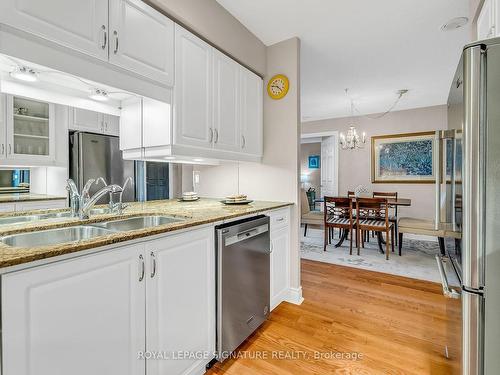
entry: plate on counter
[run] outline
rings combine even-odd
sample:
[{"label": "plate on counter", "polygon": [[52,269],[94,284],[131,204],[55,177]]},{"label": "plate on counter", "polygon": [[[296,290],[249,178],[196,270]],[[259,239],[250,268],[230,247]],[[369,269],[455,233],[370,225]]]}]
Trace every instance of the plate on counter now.
[{"label": "plate on counter", "polygon": [[192,202],[197,201],[201,198],[199,197],[198,197],[194,199],[189,199],[179,198],[178,201],[181,202]]},{"label": "plate on counter", "polygon": [[220,202],[227,205],[243,205],[248,204],[253,202],[253,200],[247,200],[235,201],[221,200]]}]

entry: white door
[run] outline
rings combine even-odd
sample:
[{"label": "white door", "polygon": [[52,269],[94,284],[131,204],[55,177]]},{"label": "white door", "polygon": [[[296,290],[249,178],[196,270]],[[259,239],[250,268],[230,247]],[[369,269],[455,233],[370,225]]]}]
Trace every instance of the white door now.
[{"label": "white door", "polygon": [[0,5],[0,22],[33,34],[43,38],[104,60],[108,59],[108,43],[109,39],[108,22],[108,0],[1,0]]},{"label": "white door", "polygon": [[2,275],[2,362],[4,375],[51,375],[60,374],[83,375],[95,374],[118,375],[139,375],[145,373],[145,362],[138,359],[138,351],[145,351],[145,282],[140,280],[141,270],[140,249],[131,246],[96,254]]},{"label": "white door", "polygon": [[240,67],[240,86],[241,108],[240,112],[241,116],[241,151],[245,153],[262,157],[263,151],[263,83],[261,78],[245,68]]},{"label": "white door", "polygon": [[338,183],[336,180],[336,139],[333,135],[328,137],[323,137],[321,144],[321,190],[321,197],[328,196],[334,196],[338,195]]},{"label": "white door", "polygon": [[240,80],[239,74],[240,66],[233,60],[218,51],[214,51],[214,92],[213,96],[214,100],[214,147],[221,150],[232,151],[240,151],[240,102],[239,98],[240,88]]},{"label": "white door", "polygon": [[[164,238],[146,243],[146,253],[149,257],[147,277],[147,351],[160,351],[168,353],[213,353],[215,349],[215,262],[213,228],[206,228]],[[213,357],[208,356],[203,358],[193,359],[152,360],[147,362],[147,375],[180,374],[199,374],[204,372],[205,366]]]},{"label": "white door", "polygon": [[6,97],[4,94],[0,94],[0,159],[4,159],[7,155],[7,151],[6,128]]},{"label": "white door", "polygon": [[175,63],[174,114],[174,144],[194,146],[211,149],[213,140],[212,113],[212,79],[213,51],[212,47],[180,26],[176,25]]},{"label": "white door", "polygon": [[281,302],[286,299],[288,291],[289,271],[289,265],[288,254],[290,247],[290,240],[289,227],[287,226],[280,229],[271,231],[272,250],[271,255],[271,310],[275,308]]},{"label": "white door", "polygon": [[76,108],[69,108],[69,129],[73,130],[77,130],[90,132],[97,133],[103,133],[104,131],[103,114],[93,111],[84,109]]},{"label": "white door", "polygon": [[103,117],[103,121],[104,131],[105,133],[110,135],[119,136],[119,126],[120,120],[119,116],[104,114]]},{"label": "white door", "polygon": [[154,81],[170,86],[174,85],[174,22],[139,0],[109,0],[110,18],[110,37],[109,58],[110,62]]}]

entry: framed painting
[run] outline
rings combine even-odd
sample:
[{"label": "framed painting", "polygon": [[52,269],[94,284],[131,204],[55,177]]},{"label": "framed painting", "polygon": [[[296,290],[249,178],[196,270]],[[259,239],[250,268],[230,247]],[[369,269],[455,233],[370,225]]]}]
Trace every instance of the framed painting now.
[{"label": "framed painting", "polygon": [[424,132],[420,133],[413,133],[378,136],[371,137],[372,146],[371,150],[372,180],[373,183],[435,183],[435,171],[434,160],[436,156],[435,143],[435,132]]},{"label": "framed painting", "polygon": [[308,168],[311,169],[319,169],[320,167],[320,156],[318,155],[310,155],[308,158]]}]

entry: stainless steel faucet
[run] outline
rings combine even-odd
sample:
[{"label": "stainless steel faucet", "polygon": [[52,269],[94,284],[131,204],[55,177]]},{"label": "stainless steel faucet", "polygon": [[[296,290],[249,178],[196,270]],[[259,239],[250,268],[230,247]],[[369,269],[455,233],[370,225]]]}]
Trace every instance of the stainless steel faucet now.
[{"label": "stainless steel faucet", "polygon": [[89,219],[89,212],[91,209],[103,195],[113,193],[119,193],[123,191],[123,190],[119,185],[113,184],[112,185],[108,185],[104,187],[99,190],[91,197],[82,204],[80,208],[79,215],[80,220]]},{"label": "stainless steel faucet", "polygon": [[[113,194],[111,191],[109,194],[109,202],[108,204],[110,212],[112,212],[115,208],[115,204],[113,200]],[[100,178],[97,178],[95,183],[97,184],[101,183],[105,186],[109,186],[108,185],[106,181],[103,177],[98,177]]]},{"label": "stainless steel faucet", "polygon": [[66,188],[69,192],[70,196],[70,200],[71,216],[75,217],[79,215],[80,203],[80,195],[78,191],[78,189],[76,185],[72,179],[68,179]]}]

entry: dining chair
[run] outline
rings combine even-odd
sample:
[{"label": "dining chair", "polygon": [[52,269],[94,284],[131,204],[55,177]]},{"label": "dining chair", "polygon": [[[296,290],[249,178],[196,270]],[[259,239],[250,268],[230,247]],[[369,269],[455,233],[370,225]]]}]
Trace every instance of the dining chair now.
[{"label": "dining chair", "polygon": [[[393,223],[394,224],[395,238],[395,245],[398,245],[398,206],[396,205],[390,205],[389,203],[389,208],[393,210],[393,214],[389,216],[389,221]],[[398,193],[396,192],[373,192],[373,198],[382,198],[393,199],[397,200],[398,198]]]},{"label": "dining chair", "polygon": [[381,242],[381,234],[385,232],[386,236],[386,259],[389,260],[389,243],[391,243],[392,251],[394,251],[394,227],[393,223],[389,221],[389,210],[388,203],[386,198],[356,198],[356,205],[357,214],[356,219],[356,230],[358,255],[360,255],[360,243],[364,246],[364,241],[363,232],[370,231],[376,232],[378,236],[379,246]]},{"label": "dining chair", "polygon": [[354,198],[355,196],[355,192],[353,191],[347,191],[347,196],[351,198]]},{"label": "dining chair", "polygon": [[324,234],[324,251],[326,251],[326,245],[331,241],[330,233],[330,229],[338,228],[341,233],[340,240],[334,247],[339,247],[350,234],[350,253],[352,256],[352,250],[353,232],[354,224],[352,214],[352,199],[345,197],[330,197],[324,196],[324,225],[325,229]]},{"label": "dining chair", "polygon": [[308,224],[314,225],[323,226],[323,213],[319,211],[311,211],[305,189],[301,189],[301,224],[304,224],[304,238],[307,234]]}]

